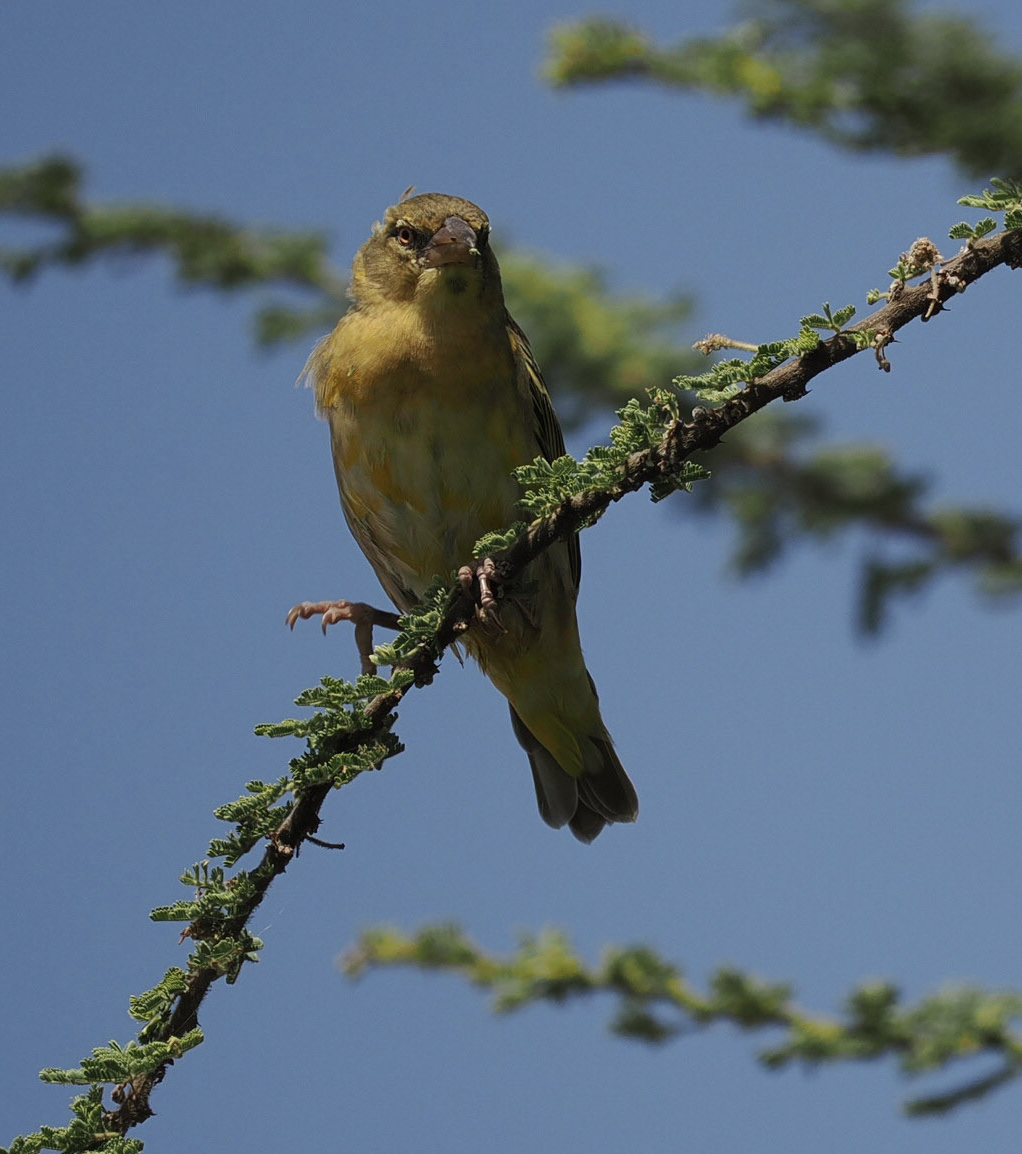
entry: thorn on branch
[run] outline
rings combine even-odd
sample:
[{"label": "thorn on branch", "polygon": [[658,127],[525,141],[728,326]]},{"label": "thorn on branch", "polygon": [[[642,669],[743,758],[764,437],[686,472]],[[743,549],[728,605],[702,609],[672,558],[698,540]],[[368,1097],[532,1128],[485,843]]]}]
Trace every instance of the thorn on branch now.
[{"label": "thorn on branch", "polygon": [[927,322],[938,313],[944,310],[944,305],[940,298],[940,276],[935,268],[931,272],[931,290],[926,299],[929,302],[925,311],[920,318],[923,323]]},{"label": "thorn on branch", "polygon": [[886,372],[891,372],[891,364],[885,355],[884,350],[889,343],[896,343],[896,339],[890,330],[880,329],[874,334],[873,344],[879,370]]},{"label": "thorn on branch", "polygon": [[711,333],[693,344],[693,348],[705,355],[709,355],[716,351],[724,349],[737,349],[756,353],[758,346],[754,344],[735,340],[719,333]]},{"label": "thorn on branch", "polygon": [[323,840],[311,835],[307,835],[305,840],[322,848],[333,850],[343,850],[346,848],[344,843],[334,843]]},{"label": "thorn on branch", "polygon": [[806,381],[797,378],[790,386],[783,391],[781,395],[783,402],[787,403],[796,401],[808,395],[809,391]]}]

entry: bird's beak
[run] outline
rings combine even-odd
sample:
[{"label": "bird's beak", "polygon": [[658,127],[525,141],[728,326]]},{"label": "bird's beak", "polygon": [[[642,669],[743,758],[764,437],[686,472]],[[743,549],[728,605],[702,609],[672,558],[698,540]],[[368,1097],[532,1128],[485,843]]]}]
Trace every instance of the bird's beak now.
[{"label": "bird's beak", "polygon": [[436,231],[421,254],[420,263],[423,268],[436,268],[450,264],[473,265],[478,254],[476,232],[461,217],[451,216],[446,219],[442,227]]}]

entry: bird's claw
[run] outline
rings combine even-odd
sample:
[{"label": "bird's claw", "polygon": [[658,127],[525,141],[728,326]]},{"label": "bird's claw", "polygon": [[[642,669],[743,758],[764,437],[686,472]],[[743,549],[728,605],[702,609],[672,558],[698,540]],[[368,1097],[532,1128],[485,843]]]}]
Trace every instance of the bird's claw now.
[{"label": "bird's claw", "polygon": [[323,633],[326,634],[328,626],[344,620],[355,620],[357,608],[370,608],[359,603],[351,603],[345,600],[310,602],[306,601],[293,606],[288,613],[285,623],[293,630],[298,619],[309,619],[316,616],[322,616],[321,626]]},{"label": "bird's claw", "polygon": [[458,579],[465,594],[475,602],[478,617],[483,626],[491,626],[500,632],[507,632],[501,623],[496,599],[501,595],[500,585],[502,577],[496,563],[490,558],[485,558],[475,566],[463,565],[458,572]]},{"label": "bird's claw", "polygon": [[351,621],[355,628],[355,639],[359,654],[362,674],[371,674],[377,671],[371,659],[373,648],[373,627],[378,626],[395,630],[399,628],[397,614],[377,609],[366,603],[336,600],[334,601],[302,602],[292,607],[286,618],[287,625],[293,630],[297,620],[321,616],[321,627],[325,636],[329,625],[344,621]]}]

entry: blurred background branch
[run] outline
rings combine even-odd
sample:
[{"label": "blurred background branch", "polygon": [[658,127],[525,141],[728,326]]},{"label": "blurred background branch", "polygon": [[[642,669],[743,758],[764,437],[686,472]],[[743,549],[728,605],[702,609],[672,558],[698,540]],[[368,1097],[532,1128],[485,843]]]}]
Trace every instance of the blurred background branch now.
[{"label": "blurred background branch", "polygon": [[590,19],[561,27],[552,34],[545,72],[552,85],[569,86],[630,79],[744,101],[749,114],[815,133],[836,146],[864,152],[886,152],[902,157],[943,154],[967,176],[983,179],[993,173],[1013,178],[1022,177],[1022,61],[998,49],[993,38],[968,17],[915,9],[907,0],[758,0],[745,6],[747,18],[716,37],[689,38],[667,47],[623,20]]},{"label": "blurred background branch", "polygon": [[523,937],[517,951],[503,958],[483,951],[455,925],[426,926],[411,936],[388,926],[365,931],[338,964],[346,975],[355,979],[374,969],[404,967],[451,973],[492,996],[495,1013],[506,1014],[539,1003],[561,1005],[604,993],[617,1003],[610,1027],[614,1035],[657,1046],[720,1022],[728,1022],[744,1031],[771,1029],[779,1036],[758,1058],[767,1068],[779,1069],[796,1062],[809,1069],[844,1061],[864,1061],[895,1057],[904,1072],[914,1076],[943,1070],[963,1060],[980,1063],[996,1055],[998,1064],[947,1089],[908,1100],[904,1109],[914,1115],[940,1114],[985,1095],[1022,1074],[1022,1035],[1012,1024],[1022,1016],[1022,995],[1011,991],[989,993],[973,987],[948,988],[903,1007],[899,990],[886,982],[863,982],[846,997],[842,1019],[806,1012],[793,1003],[788,984],[770,983],[732,967],[722,967],[710,976],[705,993],[686,979],[679,967],[650,947],[606,947],[598,965],[589,966],[562,933],[553,930]]}]

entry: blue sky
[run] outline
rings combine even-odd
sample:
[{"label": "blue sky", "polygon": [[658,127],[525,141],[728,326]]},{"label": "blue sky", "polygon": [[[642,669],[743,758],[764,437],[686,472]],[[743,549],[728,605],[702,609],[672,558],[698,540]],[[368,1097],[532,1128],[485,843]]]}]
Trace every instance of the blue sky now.
[{"label": "blue sky", "polygon": [[[881,640],[864,644],[851,625],[862,539],[797,552],[772,572],[742,584],[727,575],[728,530],[633,496],[585,536],[581,630],[608,724],[641,795],[641,819],[584,847],[542,825],[501,698],[475,670],[447,660],[435,686],[406,700],[397,726],[408,752],[327,802],[323,837],[348,843],[344,854],[308,851],[273,888],[254,925],[267,950],[234,988],[216,987],[201,1015],[208,1041],[170,1072],[141,1131],[148,1149],[280,1148],[444,1151],[633,1150],[893,1152],[1015,1149],[1019,1124],[1018,1087],[936,1123],[899,1116],[902,1097],[946,1082],[907,1083],[889,1063],[769,1075],[753,1061],[762,1039],[718,1027],[654,1052],[608,1037],[604,1003],[492,1019],[481,996],[452,978],[392,972],[349,984],[333,964],[364,925],[456,919],[488,949],[508,951],[521,931],[560,925],[592,959],[604,942],[656,944],[697,982],[722,963],[793,983],[801,1005],[832,1012],[857,980],[886,977],[915,998],[952,980],[1019,987],[1018,614],[979,605],[964,582],[947,581],[901,610]],[[180,897],[176,878],[220,831],[210,813],[254,777],[277,778],[295,749],[252,736],[253,725],[292,714],[291,699],[322,675],[355,673],[350,637],[283,627],[287,607],[306,597],[382,598],[340,517],[326,439],[307,392],[293,388],[308,349],[253,350],[250,301],[176,289],[163,262],[125,260],[0,290],[0,342],[8,402],[0,433],[4,613],[0,681],[7,791],[2,1084],[0,1142],[65,1117],[67,1094],[35,1080],[42,1065],[73,1065],[94,1046],[133,1035],[126,1001],[187,956],[173,928],[150,925],[147,910]],[[757,341],[788,335],[823,301],[858,304],[919,234],[944,240],[973,186],[941,162],[850,157],[778,128],[751,126],[728,104],[625,87],[554,94],[538,78],[547,29],[586,12],[527,1],[484,11],[459,4],[124,5],[97,1],[85,6],[4,5],[3,162],[64,148],[88,163],[88,195],[100,200],[157,200],[244,221],[326,229],[343,268],[376,218],[411,184],[477,200],[502,238],[558,259],[598,263],[618,289],[698,295],[693,341],[710,329]],[[888,376],[860,357],[821,378],[801,407],[840,439],[878,442],[932,478],[938,498],[1018,507],[1017,282],[998,270],[935,323],[903,332]],[[667,39],[721,28],[729,9],[715,1],[612,8]],[[1022,14],[1009,0],[970,5],[1006,46],[1022,53]],[[576,451],[606,432],[603,420],[573,440]]]}]

